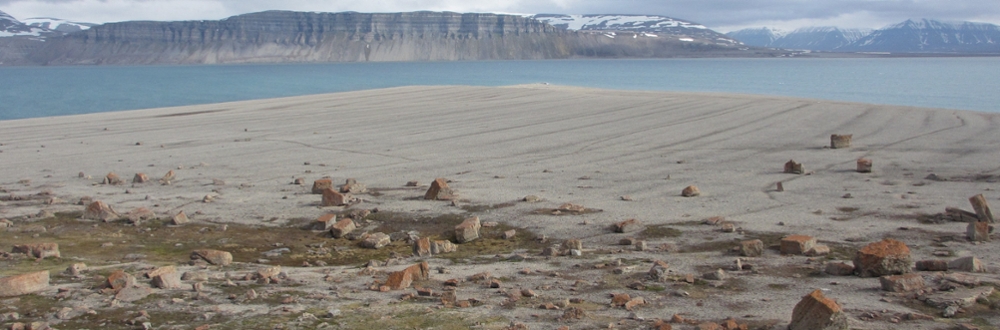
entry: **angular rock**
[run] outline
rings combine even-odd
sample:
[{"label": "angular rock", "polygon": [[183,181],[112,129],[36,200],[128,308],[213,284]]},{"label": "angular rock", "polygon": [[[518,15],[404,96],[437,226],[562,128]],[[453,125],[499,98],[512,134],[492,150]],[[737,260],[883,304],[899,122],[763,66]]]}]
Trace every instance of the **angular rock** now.
[{"label": "angular rock", "polygon": [[179,211],[178,213],[171,218],[171,225],[182,225],[187,223],[191,221],[189,219],[187,216],[183,211]]},{"label": "angular rock", "polygon": [[117,292],[126,287],[135,286],[136,280],[134,276],[125,272],[122,270],[116,270],[107,277],[106,286]]},{"label": "angular rock", "polygon": [[856,171],[859,173],[871,173],[872,171],[872,164],[873,166],[872,160],[864,158],[862,158],[857,160],[857,166]]},{"label": "angular rock", "polygon": [[845,135],[841,135],[833,134],[831,137],[831,149],[849,148],[851,146],[852,134]]},{"label": "angular rock", "polygon": [[986,272],[985,267],[979,259],[971,256],[967,256],[953,260],[947,264],[950,270],[968,272]]},{"label": "angular rock", "polygon": [[349,196],[346,195],[334,190],[331,188],[327,188],[322,191],[322,197],[321,206],[325,207],[332,206],[341,206],[346,205],[349,200]]},{"label": "angular rock", "polygon": [[613,294],[612,298],[611,303],[614,306],[623,306],[631,300],[631,298],[629,294]]},{"label": "angular rock", "polygon": [[413,281],[424,280],[429,279],[429,266],[427,262],[420,262],[422,263],[412,265],[401,271],[390,273],[385,285],[392,290],[401,290],[410,286]]},{"label": "angular rock", "polygon": [[83,271],[87,269],[87,268],[86,264],[82,263],[75,263],[71,265],[66,269],[65,273],[72,276],[77,276],[81,275]]},{"label": "angular rock", "polygon": [[325,189],[333,188],[333,184],[331,179],[327,178],[323,178],[314,181],[311,191],[314,194],[322,194]]},{"label": "angular rock", "polygon": [[442,178],[436,178],[431,184],[429,188],[426,192],[424,198],[426,200],[451,200],[455,198],[454,192],[448,185],[446,179]]},{"label": "angular rock", "polygon": [[507,240],[509,240],[515,237],[516,233],[516,231],[515,229],[511,229],[506,231],[502,234],[502,239]]},{"label": "angular rock", "polygon": [[912,261],[910,255],[910,249],[902,242],[891,239],[886,239],[869,244],[858,251],[854,259],[855,271],[862,277],[878,277],[888,275],[897,275],[909,273],[912,266]]},{"label": "angular rock", "polygon": [[370,235],[361,242],[361,246],[365,248],[374,249],[379,249],[391,243],[390,236],[380,232],[377,232]]},{"label": "angular rock", "polygon": [[967,226],[967,236],[970,241],[977,242],[988,242],[991,240],[990,233],[990,226],[988,222],[970,222]]},{"label": "angular rock", "polygon": [[455,227],[455,231],[456,241],[459,243],[465,243],[480,238],[480,233],[481,225],[479,217],[473,217],[464,220],[463,222]]},{"label": "angular rock", "polygon": [[432,256],[431,246],[431,242],[429,237],[424,237],[415,241],[413,245],[413,254],[416,256],[423,257]]},{"label": "angular rock", "polygon": [[836,276],[844,276],[853,275],[855,268],[853,265],[842,262],[831,262],[826,264],[824,271],[825,273]]},{"label": "angular rock", "polygon": [[725,280],[728,278],[728,274],[723,270],[720,268],[715,271],[706,273],[704,273],[702,277],[707,280],[713,280],[720,281]]},{"label": "angular rock", "polygon": [[134,177],[133,178],[132,183],[137,184],[141,184],[146,183],[149,181],[149,177],[144,173],[136,173]]},{"label": "angular rock", "polygon": [[942,309],[954,306],[957,307],[968,307],[974,305],[977,299],[990,296],[996,290],[991,286],[982,286],[975,288],[968,288],[960,287],[950,291],[940,292],[926,295],[922,298],[927,305]]},{"label": "angular rock", "polygon": [[140,300],[152,294],[152,289],[145,287],[130,286],[122,289],[118,291],[115,295],[115,299],[125,302],[132,302]]},{"label": "angular rock", "polygon": [[181,274],[175,271],[173,272],[169,272],[158,274],[152,277],[151,284],[154,287],[162,289],[178,289],[182,287]]},{"label": "angular rock", "polygon": [[816,246],[816,240],[814,237],[805,235],[790,235],[781,239],[780,246],[780,250],[781,254],[792,255],[803,255],[808,251]]},{"label": "angular rock", "polygon": [[318,230],[329,230],[334,227],[337,222],[337,218],[336,214],[328,213],[318,217],[315,224],[315,228]]},{"label": "angular rock", "polygon": [[748,257],[759,257],[763,255],[764,247],[763,242],[758,239],[753,240],[746,240],[741,242],[739,248],[740,255]]},{"label": "angular rock", "polygon": [[687,187],[682,190],[681,195],[684,197],[695,197],[700,195],[701,193],[698,187],[693,185]]},{"label": "angular rock", "polygon": [[156,218],[156,214],[151,210],[147,208],[143,207],[138,207],[133,209],[126,214],[126,218],[133,224],[138,224],[146,220],[150,220]]},{"label": "angular rock", "polygon": [[818,244],[806,251],[805,255],[813,257],[818,256],[824,256],[829,254],[830,250],[829,246],[820,244]]},{"label": "angular rock", "polygon": [[562,212],[577,213],[584,212],[586,211],[586,207],[582,205],[570,203],[565,203],[556,208],[556,210]]},{"label": "angular rock", "polygon": [[168,185],[172,182],[175,177],[175,173],[173,170],[169,170],[159,181],[161,184]]},{"label": "angular rock", "polygon": [[125,183],[123,179],[119,176],[113,172],[109,172],[105,177],[102,182],[103,184],[114,185],[119,185]]},{"label": "angular rock", "polygon": [[347,179],[346,183],[340,187],[340,193],[347,193],[358,194],[367,192],[366,186],[362,184],[358,183],[353,179]]},{"label": "angular rock", "polygon": [[446,240],[436,240],[431,243],[431,253],[434,255],[453,252],[457,251],[457,245],[456,245],[450,241]]},{"label": "angular rock", "polygon": [[334,238],[342,238],[356,229],[356,225],[352,219],[346,219],[346,218],[338,221],[334,224],[330,230],[331,234]]},{"label": "angular rock", "polygon": [[986,198],[981,194],[977,194],[979,195],[974,196],[969,199],[980,222],[995,223],[997,222],[988,204]]},{"label": "angular rock", "polygon": [[804,169],[802,164],[798,163],[793,160],[790,160],[784,164],[784,173],[793,174],[805,174]]},{"label": "angular rock", "polygon": [[911,274],[884,276],[879,278],[882,290],[892,292],[907,292],[922,289],[925,287],[925,282],[922,276],[918,274],[912,273]]},{"label": "angular rock", "polygon": [[980,285],[981,281],[979,277],[962,273],[950,273],[944,275],[943,279],[950,282],[959,284],[970,287],[976,287]]},{"label": "angular rock", "polygon": [[159,275],[171,273],[175,273],[176,271],[176,267],[171,265],[169,266],[157,267],[147,272],[145,275],[148,278],[152,278]]},{"label": "angular rock", "polygon": [[17,245],[13,246],[12,253],[22,253],[35,258],[41,258],[41,259],[50,257],[59,258],[61,257],[58,243],[36,243],[34,244]]},{"label": "angular rock", "polygon": [[565,240],[562,244],[561,249],[565,251],[574,250],[582,250],[582,243],[583,242],[578,239],[567,239],[569,240]]},{"label": "angular rock", "polygon": [[232,263],[233,259],[231,253],[224,251],[209,249],[200,249],[192,252],[191,257],[192,261],[193,260],[201,259],[213,265],[227,266]]},{"label": "angular rock", "polygon": [[948,271],[948,261],[944,260],[922,260],[916,262],[915,268],[919,271]]},{"label": "angular rock", "polygon": [[117,220],[121,218],[121,215],[114,211],[110,206],[105,203],[101,201],[94,201],[88,205],[84,212],[82,216],[84,219],[99,220],[106,222]]},{"label": "angular rock", "polygon": [[259,269],[254,276],[255,279],[267,279],[276,278],[281,272],[281,266],[274,266],[272,267],[268,267]]},{"label": "angular rock", "polygon": [[666,261],[656,260],[648,272],[648,276],[653,280],[660,282],[665,282],[669,280],[668,276],[669,274],[668,269],[669,265]]},{"label": "angular rock", "polygon": [[796,305],[793,310],[792,318],[787,330],[848,330],[848,325],[847,318],[839,304],[835,301],[824,296],[821,290],[816,290],[811,293],[803,297]]},{"label": "angular rock", "polygon": [[626,310],[631,311],[636,307],[647,304],[643,297],[635,297],[627,302],[624,306]]},{"label": "angular rock", "polygon": [[641,229],[641,225],[639,221],[635,219],[629,219],[616,223],[614,226],[615,232],[620,233],[628,233],[637,231]]},{"label": "angular rock", "polygon": [[36,272],[10,276],[0,278],[0,297],[13,297],[41,291],[48,288],[50,278],[49,271]]}]

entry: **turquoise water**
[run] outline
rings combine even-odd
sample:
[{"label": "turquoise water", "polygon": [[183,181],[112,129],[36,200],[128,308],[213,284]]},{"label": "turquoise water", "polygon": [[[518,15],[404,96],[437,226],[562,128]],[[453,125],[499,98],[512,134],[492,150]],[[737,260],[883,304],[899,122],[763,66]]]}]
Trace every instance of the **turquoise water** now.
[{"label": "turquoise water", "polygon": [[670,59],[648,60],[584,60],[376,63],[286,64],[175,66],[152,66],[0,67],[0,120],[199,104],[413,85],[469,85],[492,86],[546,82],[556,84],[613,89],[718,92],[776,95],[872,103],[1000,112],[1000,58],[896,58],[892,59]]}]

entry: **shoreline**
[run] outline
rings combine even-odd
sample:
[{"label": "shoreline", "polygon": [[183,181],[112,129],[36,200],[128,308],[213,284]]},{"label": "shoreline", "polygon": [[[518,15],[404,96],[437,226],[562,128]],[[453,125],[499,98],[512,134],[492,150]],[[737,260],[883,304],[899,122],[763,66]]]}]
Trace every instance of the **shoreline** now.
[{"label": "shoreline", "polygon": [[[980,193],[997,208],[1000,196],[995,187],[1000,177],[1000,114],[740,94],[609,90],[547,85],[519,85],[499,87],[415,86],[248,101],[58,117],[0,121],[0,187],[10,196],[52,195],[54,202],[0,202],[0,218],[11,218],[16,229],[30,226],[39,212],[82,212],[76,202],[86,195],[105,202],[121,212],[144,206],[164,220],[183,210],[197,227],[293,228],[327,213],[375,209],[412,219],[477,216],[485,222],[527,230],[555,245],[574,238],[583,242],[583,256],[543,256],[535,249],[503,251],[467,258],[401,256],[398,263],[378,268],[390,272],[423,260],[452,273],[434,274],[420,285],[442,291],[444,281],[487,271],[506,282],[499,290],[468,281],[457,287],[459,299],[476,298],[481,304],[459,310],[476,320],[496,315],[537,328],[554,328],[564,310],[538,310],[539,304],[577,298],[590,316],[577,322],[586,326],[648,326],[654,318],[669,320],[673,313],[699,320],[788,323],[794,304],[817,288],[844,306],[853,328],[888,329],[900,326],[889,319],[865,320],[866,312],[927,313],[916,300],[880,292],[878,279],[824,274],[824,264],[850,260],[852,251],[890,236],[909,245],[914,260],[938,259],[937,250],[949,251],[951,258],[974,256],[985,264],[987,273],[968,274],[1000,287],[1000,239],[978,244],[964,240],[966,223],[923,221],[951,206],[969,210],[969,197]],[[373,280],[384,281],[386,275],[356,275],[367,259],[348,266],[283,268],[299,285],[331,296],[304,305],[352,310],[351,303],[368,301],[380,311],[399,307],[399,296],[414,290],[383,292],[368,290]],[[729,267],[737,257],[729,250],[743,239],[807,234],[840,252],[829,257],[782,256],[770,245],[761,257],[743,258],[757,271],[732,271],[729,281],[687,283],[681,278]],[[356,194],[363,202],[345,207],[322,207],[308,185],[325,176],[338,185],[353,177],[370,191]],[[170,170],[177,174],[170,184],[100,184],[109,171],[127,179],[140,172],[156,180]],[[453,202],[423,200],[424,191],[434,178],[446,178],[459,197]],[[975,316],[999,325],[998,315],[969,313],[956,319],[906,320],[911,329],[934,329]],[[633,311],[608,306],[610,292],[644,297],[648,304]],[[15,245],[58,239],[57,226],[34,237],[7,232],[0,236]],[[650,283],[646,275],[654,260],[665,260],[677,281]],[[237,268],[207,268],[212,274],[243,273],[267,265],[251,258],[239,260]],[[540,295],[503,308],[504,290],[534,289]],[[629,218],[638,220],[642,230],[629,234],[615,233],[610,227]],[[850,148],[830,149],[831,134],[853,134]],[[552,215],[565,202],[601,212]],[[650,249],[639,252],[619,242],[631,236],[644,238]],[[804,174],[783,173],[783,166],[790,158],[804,165]],[[230,248],[266,251],[276,246],[241,246],[237,237],[227,237]],[[874,161],[872,174],[855,171],[859,157]],[[438,314],[439,301],[417,301],[415,306]],[[114,221],[94,224],[133,232],[137,227]],[[661,287],[659,291],[628,288],[634,280]],[[186,242],[184,248],[219,245],[216,240]],[[681,197],[682,188],[699,186],[701,196]],[[307,248],[291,240],[278,242],[298,253]],[[264,313],[279,305],[249,301]],[[63,249],[62,258],[73,258],[73,248],[98,248],[90,245]],[[223,291],[225,281],[212,281],[205,286]],[[218,313],[239,316],[231,304]],[[142,242],[117,243],[143,251]],[[522,202],[528,195],[540,196],[540,203]],[[333,291],[323,274],[338,278]],[[193,271],[197,268],[177,259],[178,267]],[[523,261],[507,261],[520,253],[529,257]],[[723,221],[715,225],[702,223],[717,216]],[[376,219],[360,225],[374,226],[386,220]],[[733,231],[723,231],[722,222],[735,226]],[[154,227],[159,236],[172,227]],[[60,278],[69,287],[80,281]],[[407,188],[408,181],[418,181],[418,188]],[[54,273],[65,269],[42,264]],[[150,308],[126,304],[124,308]]]}]

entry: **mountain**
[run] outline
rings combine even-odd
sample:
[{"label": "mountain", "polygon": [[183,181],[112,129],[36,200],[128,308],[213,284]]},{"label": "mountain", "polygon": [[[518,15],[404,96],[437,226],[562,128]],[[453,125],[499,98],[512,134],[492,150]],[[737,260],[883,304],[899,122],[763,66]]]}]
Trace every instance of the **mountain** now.
[{"label": "mountain", "polygon": [[98,24],[88,23],[76,22],[55,18],[40,17],[38,18],[29,18],[22,21],[22,23],[28,26],[33,27],[41,28],[52,31],[64,33],[70,33],[88,29]]},{"label": "mountain", "polygon": [[642,36],[648,36],[663,37],[670,36],[678,38],[691,39],[695,38],[728,45],[737,45],[739,41],[707,28],[703,25],[696,23],[663,16],[649,15],[572,15],[550,14],[539,14],[528,16],[534,19],[539,20],[560,28],[576,31],[611,32],[632,32]]},{"label": "mountain", "polygon": [[48,29],[36,28],[27,25],[19,21],[5,12],[0,11],[0,37],[27,36],[39,36],[43,33],[48,32]]},{"label": "mountain", "polygon": [[991,24],[967,22],[955,23],[946,23],[933,20],[922,19],[920,20],[910,20],[879,29],[851,44],[841,48],[837,51],[874,52],[915,53],[1000,53],[1000,26]]},{"label": "mountain", "polygon": [[727,35],[743,42],[744,44],[761,47],[823,51],[833,51],[850,44],[869,34],[872,31],[857,29],[842,29],[835,27],[807,27],[798,29],[788,33],[783,33],[772,29],[764,28],[747,29],[731,32]]},{"label": "mountain", "polygon": [[[619,30],[583,31],[560,28],[530,17],[511,15],[443,12],[365,13],[350,12],[334,13],[268,11],[234,16],[223,20],[162,22],[138,21],[103,24],[82,31],[49,38],[19,61],[11,61],[7,64],[34,65],[114,64],[181,64],[283,62],[406,61],[548,59],[583,57],[628,58],[726,56],[771,56],[773,52],[751,51],[734,41],[727,42],[712,31],[692,23],[677,21],[648,25],[639,30],[636,22]],[[675,37],[667,31],[691,31]],[[656,35],[655,31],[664,31],[664,36]]]}]

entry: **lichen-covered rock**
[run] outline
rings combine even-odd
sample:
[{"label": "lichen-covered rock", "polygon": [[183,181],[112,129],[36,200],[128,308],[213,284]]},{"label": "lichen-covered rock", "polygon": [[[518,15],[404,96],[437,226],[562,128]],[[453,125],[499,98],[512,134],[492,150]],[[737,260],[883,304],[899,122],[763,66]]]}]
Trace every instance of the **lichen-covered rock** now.
[{"label": "lichen-covered rock", "polygon": [[474,217],[463,220],[464,221],[455,227],[455,231],[456,241],[459,243],[464,243],[472,241],[479,238],[480,236],[481,223],[479,217]]},{"label": "lichen-covered rock", "polygon": [[855,272],[862,277],[878,277],[888,275],[897,275],[909,273],[913,264],[910,254],[910,250],[905,243],[891,239],[885,239],[881,241],[869,244],[858,251],[854,260]]},{"label": "lichen-covered rock", "polygon": [[191,259],[196,260],[200,259],[205,261],[213,265],[227,266],[232,263],[233,259],[232,254],[228,252],[224,251],[208,249],[202,249],[193,251],[191,255]]},{"label": "lichen-covered rock", "polygon": [[847,316],[843,313],[841,306],[835,301],[824,296],[820,290],[816,290],[811,293],[803,297],[793,310],[792,319],[787,330],[848,330]]},{"label": "lichen-covered rock", "polygon": [[356,225],[352,219],[341,219],[334,224],[330,230],[331,234],[334,238],[342,238],[356,229]]},{"label": "lichen-covered rock", "polygon": [[379,249],[386,246],[391,243],[391,239],[389,235],[379,232],[377,232],[372,234],[367,237],[361,242],[361,246],[365,248],[374,249]]}]

